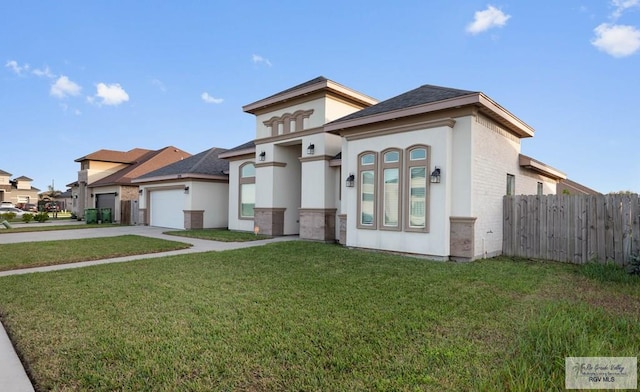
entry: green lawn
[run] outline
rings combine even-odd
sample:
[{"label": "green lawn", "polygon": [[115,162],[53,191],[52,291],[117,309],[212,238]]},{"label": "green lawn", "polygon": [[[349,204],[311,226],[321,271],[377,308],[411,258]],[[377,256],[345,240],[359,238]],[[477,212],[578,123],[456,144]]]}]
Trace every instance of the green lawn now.
[{"label": "green lawn", "polygon": [[232,231],[224,229],[201,229],[197,230],[191,230],[169,231],[163,233],[165,234],[186,237],[210,240],[225,242],[242,242],[268,239],[272,237],[268,236],[262,235],[257,235],[253,233],[245,232]]},{"label": "green lawn", "polygon": [[189,248],[191,244],[133,235],[123,235],[123,236],[99,238],[18,243],[0,245],[0,271],[77,262],[141,254],[162,252],[172,250]]},{"label": "green lawn", "polygon": [[0,234],[6,234],[26,232],[70,230],[97,228],[122,227],[118,224],[86,224],[80,223],[76,224],[54,225],[55,221],[48,221],[45,223],[32,222],[27,225],[19,227],[14,227],[10,229],[3,228],[5,227],[0,225]]},{"label": "green lawn", "polygon": [[39,390],[58,390],[325,391],[562,390],[564,386],[564,356],[637,356],[640,351],[640,281],[618,272],[589,270],[570,265],[495,259],[465,264],[432,262],[413,258],[351,250],[334,245],[297,241],[224,252],[195,254],[61,271],[0,278],[0,316]]}]

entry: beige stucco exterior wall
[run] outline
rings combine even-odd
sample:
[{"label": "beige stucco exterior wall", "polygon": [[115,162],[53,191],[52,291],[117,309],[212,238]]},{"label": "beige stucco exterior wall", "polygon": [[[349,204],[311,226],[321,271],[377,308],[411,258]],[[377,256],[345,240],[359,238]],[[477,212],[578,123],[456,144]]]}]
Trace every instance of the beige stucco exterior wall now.
[{"label": "beige stucco exterior wall", "polygon": [[203,228],[227,228],[229,215],[227,211],[229,204],[229,184],[222,182],[188,181],[186,185],[190,187],[189,196],[186,201],[186,210],[204,210],[203,223]]},{"label": "beige stucco exterior wall", "polygon": [[[317,128],[323,125],[325,120],[325,110],[324,99],[318,99],[300,104],[290,106],[258,115],[256,117],[256,139],[272,136],[271,128],[266,126],[263,122],[275,117],[280,117],[287,113],[291,114],[299,110],[313,110],[313,112],[308,119],[305,119],[303,129]],[[277,134],[282,134],[282,129],[281,131]],[[292,125],[292,130],[295,129]]]},{"label": "beige stucco exterior wall", "polygon": [[441,184],[430,184],[428,197],[429,233],[421,233],[401,231],[357,229],[357,213],[358,187],[347,188],[341,180],[342,194],[341,213],[348,214],[347,227],[347,246],[358,247],[427,255],[437,258],[447,258],[449,254],[449,219],[451,208],[451,202],[448,196],[452,182],[451,160],[453,147],[452,128],[444,125],[436,128],[423,129],[350,141],[343,144],[342,159],[342,178],[353,172],[356,176],[356,181],[359,181],[357,173],[358,155],[365,151],[375,151],[380,152],[391,147],[403,149],[419,143],[429,145],[431,150],[429,174],[436,165],[442,169]]}]

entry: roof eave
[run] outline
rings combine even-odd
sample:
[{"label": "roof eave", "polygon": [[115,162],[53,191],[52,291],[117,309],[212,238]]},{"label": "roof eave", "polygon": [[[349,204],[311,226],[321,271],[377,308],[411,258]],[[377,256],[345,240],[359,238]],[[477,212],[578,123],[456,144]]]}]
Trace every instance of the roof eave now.
[{"label": "roof eave", "polygon": [[335,93],[350,100],[356,101],[365,106],[370,106],[379,102],[375,99],[344,86],[330,80],[324,80],[298,89],[273,96],[243,106],[243,111],[251,114],[255,114],[262,109],[283,102],[294,99],[298,97],[308,95],[321,90],[327,90]]},{"label": "roof eave", "polygon": [[564,180],[567,178],[566,174],[554,168],[523,154],[519,154],[519,165],[522,167],[536,172],[547,177],[557,180]]},{"label": "roof eave", "polygon": [[339,121],[325,125],[325,131],[336,134],[343,130],[379,122],[387,121],[426,113],[472,105],[478,106],[494,118],[499,118],[501,123],[509,128],[513,133],[522,138],[527,137],[532,137],[535,130],[523,122],[482,93],[475,93],[467,95],[453,98],[386,112],[344,121]]},{"label": "roof eave", "polygon": [[197,173],[183,173],[179,174],[176,174],[144,178],[140,178],[132,180],[132,183],[139,185],[146,183],[166,181],[187,180],[197,179],[208,180],[228,180],[228,175],[220,174],[221,175],[216,175]]},{"label": "roof eave", "polygon": [[226,159],[245,155],[250,155],[255,154],[256,149],[255,150],[255,146],[251,148],[240,149],[242,150],[229,151],[222,153],[218,155],[218,158],[222,159]]}]

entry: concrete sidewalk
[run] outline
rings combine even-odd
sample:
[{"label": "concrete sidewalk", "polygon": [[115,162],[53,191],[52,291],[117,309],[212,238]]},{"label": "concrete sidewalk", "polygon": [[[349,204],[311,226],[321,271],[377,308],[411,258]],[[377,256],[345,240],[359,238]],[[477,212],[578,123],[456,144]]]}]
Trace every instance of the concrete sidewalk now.
[{"label": "concrete sidewalk", "polygon": [[[167,235],[162,233],[170,229],[142,226],[122,226],[116,227],[49,231],[39,232],[11,233],[0,233],[0,244],[19,243],[58,240],[107,237],[132,234],[193,244],[190,248],[180,250],[115,258],[17,270],[0,272],[0,277],[6,276],[84,267],[101,264],[124,262],[135,260],[201,252],[230,250],[264,245],[269,243],[285,241],[298,240],[298,236],[280,237],[265,240],[244,242],[222,242]],[[16,392],[29,391],[35,391],[1,323],[0,324],[0,391]],[[57,224],[76,224],[79,222],[61,222]],[[22,227],[20,223],[13,227]]]}]

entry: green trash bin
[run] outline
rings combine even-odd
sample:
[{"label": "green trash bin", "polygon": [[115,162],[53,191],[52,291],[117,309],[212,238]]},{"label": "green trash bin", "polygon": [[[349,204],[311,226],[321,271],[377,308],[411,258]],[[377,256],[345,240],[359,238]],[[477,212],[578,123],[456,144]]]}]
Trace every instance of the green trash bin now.
[{"label": "green trash bin", "polygon": [[110,208],[103,208],[101,209],[100,210],[101,222],[104,223],[112,223],[112,209]]},{"label": "green trash bin", "polygon": [[85,209],[85,220],[87,224],[96,223],[98,223],[98,209],[90,208],[92,209]]}]

